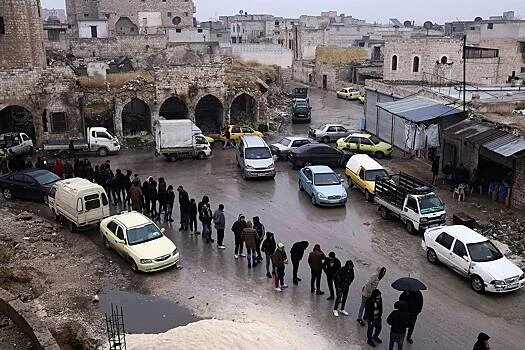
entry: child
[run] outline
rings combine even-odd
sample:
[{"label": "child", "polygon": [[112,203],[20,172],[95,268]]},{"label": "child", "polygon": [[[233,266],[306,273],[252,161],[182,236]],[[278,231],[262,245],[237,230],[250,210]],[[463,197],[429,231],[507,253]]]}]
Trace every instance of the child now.
[{"label": "child", "polygon": [[191,200],[190,198],[189,216],[190,224],[189,222],[189,227],[191,232],[195,232],[195,234],[200,234],[197,230],[197,206],[194,198],[192,198]]}]

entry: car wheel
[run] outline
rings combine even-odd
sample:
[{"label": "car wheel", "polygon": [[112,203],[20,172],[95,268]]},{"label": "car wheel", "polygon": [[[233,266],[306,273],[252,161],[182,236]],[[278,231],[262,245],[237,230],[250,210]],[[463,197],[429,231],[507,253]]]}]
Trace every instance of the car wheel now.
[{"label": "car wheel", "polygon": [[381,205],[380,210],[379,208],[381,218],[385,220],[389,220],[389,212],[387,208],[382,206]]},{"label": "car wheel", "polygon": [[56,222],[60,222],[61,217],[60,214],[59,214],[53,209],[52,211],[54,219]]},{"label": "car wheel", "polygon": [[174,154],[169,154],[167,158],[168,158],[168,161],[173,162],[177,161],[177,156]]},{"label": "car wheel", "polygon": [[104,147],[98,150],[98,154],[100,157],[104,157],[108,155],[108,149]]},{"label": "car wheel", "polygon": [[480,277],[476,275],[471,277],[471,286],[474,291],[481,294],[482,293],[485,291],[485,287],[484,282],[481,277]]},{"label": "car wheel", "polygon": [[326,144],[330,142],[330,138],[327,136],[325,136],[321,138],[321,142],[323,143],[327,143]]},{"label": "car wheel", "polygon": [[299,179],[299,189],[300,191],[304,191],[304,188],[302,183]]},{"label": "car wheel", "polygon": [[69,156],[69,152],[64,150],[65,151],[60,151],[59,154],[58,154],[61,159],[65,159],[69,158],[70,154]]},{"label": "car wheel", "polygon": [[416,234],[414,226],[412,222],[413,221],[407,220],[405,225],[406,227],[407,232],[412,235]]},{"label": "car wheel", "polygon": [[111,247],[108,240],[106,236],[103,236],[103,243],[105,248],[107,249],[111,249]]},{"label": "car wheel", "polygon": [[14,199],[14,198],[10,189],[8,188],[4,188],[2,191],[4,198],[9,200]]},{"label": "car wheel", "polygon": [[349,188],[352,189],[354,185],[353,186],[353,182],[350,176],[347,176],[347,180]]},{"label": "car wheel", "polygon": [[373,200],[373,195],[367,190],[365,190],[365,195],[364,193],[365,198],[368,202],[372,202]]},{"label": "car wheel", "polygon": [[312,161],[306,161],[303,163],[303,167],[311,166],[312,165]]},{"label": "car wheel", "polygon": [[374,157],[378,159],[382,159],[386,156],[385,155],[383,152],[379,151],[376,151],[378,152],[375,152],[374,156],[376,156]]},{"label": "car wheel", "polygon": [[427,251],[427,260],[432,264],[437,264],[439,261],[435,252],[433,249],[429,248]]},{"label": "car wheel", "polygon": [[78,228],[76,224],[71,221],[68,221],[68,225],[69,229],[72,233],[76,233]]},{"label": "car wheel", "polygon": [[138,267],[135,261],[131,258],[130,259],[130,266],[132,271],[136,273],[140,272],[139,271]]},{"label": "car wheel", "polygon": [[206,158],[206,154],[203,152],[199,152],[197,156],[197,159],[200,160],[204,160]]}]

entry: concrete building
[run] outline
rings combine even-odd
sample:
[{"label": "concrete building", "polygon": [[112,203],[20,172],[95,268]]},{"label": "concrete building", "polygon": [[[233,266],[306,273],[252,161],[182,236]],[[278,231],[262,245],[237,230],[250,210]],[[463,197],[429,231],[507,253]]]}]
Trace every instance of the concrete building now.
[{"label": "concrete building", "polygon": [[42,20],[45,22],[50,21],[54,21],[58,20],[59,23],[66,23],[67,25],[67,17],[65,9],[51,9],[43,8],[42,11]]}]

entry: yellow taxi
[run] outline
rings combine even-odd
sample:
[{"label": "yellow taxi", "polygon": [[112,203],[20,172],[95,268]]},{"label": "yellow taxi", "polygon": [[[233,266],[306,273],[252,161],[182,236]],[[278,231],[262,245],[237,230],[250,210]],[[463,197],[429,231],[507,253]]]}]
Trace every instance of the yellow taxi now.
[{"label": "yellow taxi", "polygon": [[341,98],[349,100],[357,100],[361,97],[361,93],[358,89],[354,88],[344,88],[336,92],[338,98]]},{"label": "yellow taxi", "polygon": [[350,188],[354,187],[363,192],[366,200],[371,202],[375,193],[375,181],[377,176],[381,177],[388,176],[388,174],[384,168],[376,161],[365,154],[355,154],[348,161],[345,168],[345,172],[348,182]]},{"label": "yellow taxi", "polygon": [[392,152],[393,147],[389,144],[380,140],[380,139],[373,135],[365,133],[353,133],[346,137],[338,139],[336,143],[338,149],[343,150],[348,150],[355,153],[363,153],[370,154],[379,159],[390,156]]},{"label": "yellow taxi", "polygon": [[230,134],[230,139],[234,141],[237,141],[241,136],[248,135],[253,135],[263,137],[264,135],[263,133],[253,129],[253,128],[245,126],[231,125],[230,125],[226,127],[226,128],[223,132],[220,138],[222,142],[226,142],[226,139],[225,134],[226,130],[229,130]]}]

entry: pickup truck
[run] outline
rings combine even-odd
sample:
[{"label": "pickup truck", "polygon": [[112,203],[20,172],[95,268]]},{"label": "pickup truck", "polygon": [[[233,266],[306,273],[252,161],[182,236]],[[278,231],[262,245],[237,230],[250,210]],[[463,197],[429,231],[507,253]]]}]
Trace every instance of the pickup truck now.
[{"label": "pickup truck", "polygon": [[66,158],[70,156],[70,143],[72,140],[75,153],[95,153],[102,157],[106,156],[111,153],[115,153],[119,152],[121,147],[117,138],[110,133],[105,127],[91,127],[86,130],[87,139],[63,140],[50,140],[44,144],[44,151],[49,152],[58,152],[59,157]]},{"label": "pickup truck", "polygon": [[10,132],[1,134],[0,135],[0,152],[4,155],[8,155],[11,150],[15,156],[27,154],[31,154],[33,150],[33,142],[30,137],[26,134],[21,132]]},{"label": "pickup truck", "polygon": [[396,174],[396,175],[377,177],[375,181],[375,193],[374,200],[379,206],[379,210],[382,218],[386,220],[393,216],[398,217],[405,225],[407,231],[411,234],[415,234],[429,227],[444,225],[446,221],[446,214],[444,205],[439,198],[433,191],[432,186],[416,178],[404,173]]},{"label": "pickup truck", "polygon": [[170,161],[175,161],[180,158],[189,157],[191,158],[204,159],[212,154],[211,146],[208,140],[202,133],[200,129],[190,120],[159,120],[156,126],[155,136],[156,146],[155,156],[164,155]]}]

